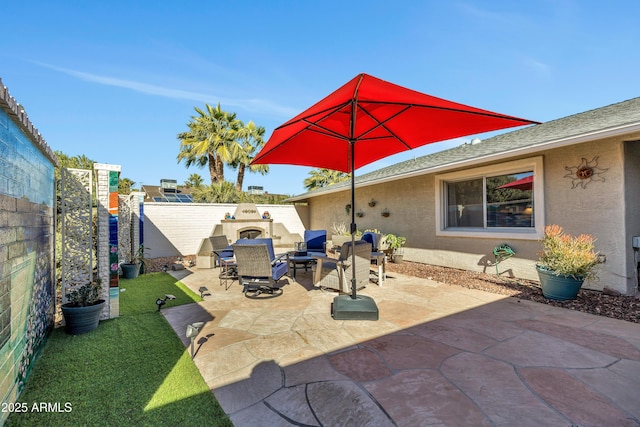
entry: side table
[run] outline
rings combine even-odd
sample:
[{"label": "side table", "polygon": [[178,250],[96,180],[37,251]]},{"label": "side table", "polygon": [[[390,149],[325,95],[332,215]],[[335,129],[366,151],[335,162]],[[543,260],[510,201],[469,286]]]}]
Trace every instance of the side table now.
[{"label": "side table", "polygon": [[237,272],[237,266],[235,258],[219,258],[220,266],[220,272],[219,277],[221,286],[224,285],[227,291],[232,284],[234,280],[238,279]]},{"label": "side table", "polygon": [[312,256],[304,255],[296,255],[290,254],[288,258],[289,268],[291,272],[292,269],[292,279],[296,282],[296,272],[298,268],[304,268],[306,272],[312,264],[316,262],[316,258]]},{"label": "side table", "polygon": [[374,261],[378,268],[378,285],[381,287],[386,278],[386,254],[383,252],[371,252],[371,259],[373,263]]}]

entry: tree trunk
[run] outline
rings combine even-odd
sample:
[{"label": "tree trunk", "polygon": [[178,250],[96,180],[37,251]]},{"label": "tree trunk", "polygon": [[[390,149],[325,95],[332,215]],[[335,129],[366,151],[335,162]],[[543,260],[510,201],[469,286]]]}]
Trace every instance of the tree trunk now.
[{"label": "tree trunk", "polygon": [[208,155],[208,166],[212,185],[218,182],[217,165],[216,161],[216,157],[210,153]]},{"label": "tree trunk", "polygon": [[224,164],[222,160],[219,156],[216,159],[216,168],[218,183],[220,183],[224,182]]},{"label": "tree trunk", "polygon": [[236,188],[238,191],[242,191],[243,182],[244,178],[246,165],[244,163],[240,163],[238,167],[238,172],[237,177]]}]

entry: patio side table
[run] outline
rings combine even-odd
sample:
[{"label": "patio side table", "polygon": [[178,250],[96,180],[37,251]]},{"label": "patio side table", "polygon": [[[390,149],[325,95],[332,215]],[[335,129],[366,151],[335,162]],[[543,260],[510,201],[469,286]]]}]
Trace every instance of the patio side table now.
[{"label": "patio side table", "polygon": [[298,268],[302,268],[306,271],[316,262],[316,258],[312,256],[306,255],[297,255],[289,254],[288,260],[289,266],[289,270],[292,271],[292,279],[296,282],[296,272]]},{"label": "patio side table", "polygon": [[382,285],[386,278],[386,254],[383,252],[371,252],[371,260],[377,265],[378,269],[378,274],[377,272],[378,280],[378,286],[382,286]]},{"label": "patio side table", "polygon": [[237,266],[235,258],[219,258],[220,266],[220,272],[219,277],[221,286],[224,285],[226,290],[230,289],[229,288],[238,277],[237,272]]}]

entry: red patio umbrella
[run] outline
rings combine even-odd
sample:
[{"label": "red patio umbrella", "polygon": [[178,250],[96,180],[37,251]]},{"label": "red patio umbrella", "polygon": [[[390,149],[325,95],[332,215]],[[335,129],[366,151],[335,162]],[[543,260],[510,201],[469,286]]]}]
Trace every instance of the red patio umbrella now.
[{"label": "red patio umbrella", "polygon": [[528,190],[532,190],[534,181],[533,174],[525,177],[508,183],[496,188],[506,188],[517,189],[525,191]]},{"label": "red patio umbrella", "polygon": [[[355,222],[355,169],[390,155],[431,143],[506,128],[537,123],[533,121],[505,115],[453,102],[418,92],[362,73],[317,103],[277,128],[255,158],[252,164],[289,164],[331,169],[351,174],[351,228],[352,242],[357,228]],[[355,285],[355,268],[353,270],[351,299],[357,300]],[[355,253],[352,260],[355,265]]]}]

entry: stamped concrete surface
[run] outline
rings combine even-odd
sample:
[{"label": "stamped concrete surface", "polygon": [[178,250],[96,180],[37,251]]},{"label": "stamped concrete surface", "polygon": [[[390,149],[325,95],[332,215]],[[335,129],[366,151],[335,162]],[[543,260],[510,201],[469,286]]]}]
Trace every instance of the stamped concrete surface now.
[{"label": "stamped concrete surface", "polygon": [[199,321],[206,322],[195,341],[195,364],[235,426],[567,426],[640,426],[640,325],[434,282],[393,273],[381,288],[372,282],[359,293],[373,297],[379,308],[379,321],[333,320],[329,311],[336,293],[312,287],[311,272],[298,272],[296,281],[284,280],[284,295],[272,299],[252,300],[244,297],[237,282],[228,289],[218,283],[218,269],[195,269],[170,272],[197,293],[202,285],[209,289],[205,301],[161,310],[186,346],[190,345],[185,335],[187,324]]}]

